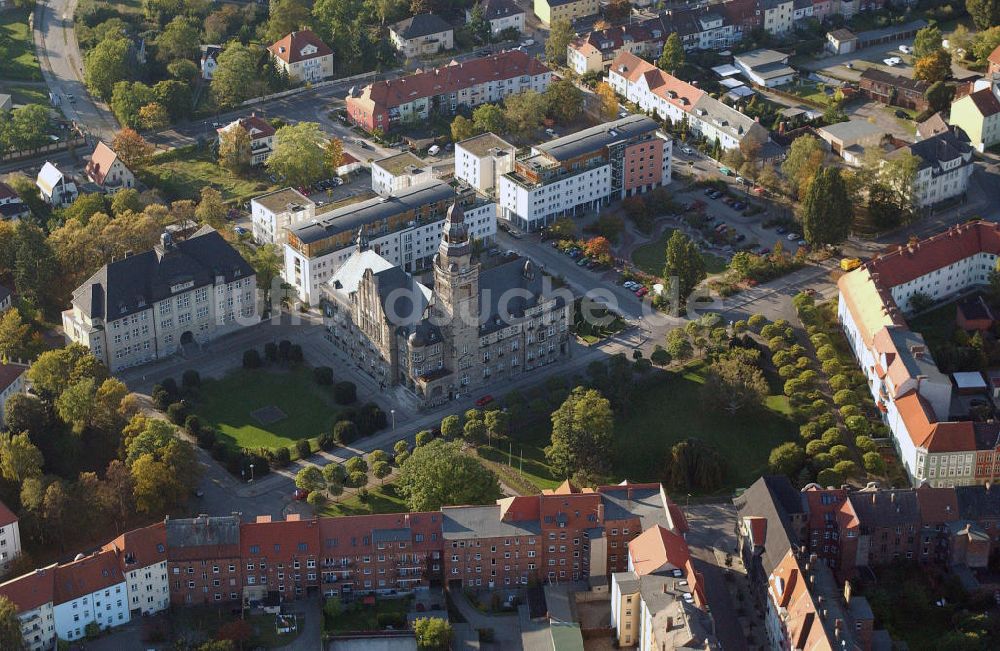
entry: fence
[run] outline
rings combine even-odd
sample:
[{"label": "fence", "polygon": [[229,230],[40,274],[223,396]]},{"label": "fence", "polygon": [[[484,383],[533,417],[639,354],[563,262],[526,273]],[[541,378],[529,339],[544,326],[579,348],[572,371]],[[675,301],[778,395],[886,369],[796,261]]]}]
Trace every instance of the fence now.
[{"label": "fence", "polygon": [[33,149],[7,153],[0,156],[0,163],[15,162],[65,150],[74,147],[78,147],[86,144],[86,140],[83,136],[77,135],[76,137],[63,140]]}]

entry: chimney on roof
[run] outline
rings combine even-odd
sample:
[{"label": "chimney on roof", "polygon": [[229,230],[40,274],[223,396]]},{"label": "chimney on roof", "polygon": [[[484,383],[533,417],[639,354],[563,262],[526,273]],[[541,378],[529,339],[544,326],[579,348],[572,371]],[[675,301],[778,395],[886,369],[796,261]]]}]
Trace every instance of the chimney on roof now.
[{"label": "chimney on roof", "polygon": [[673,626],[673,617],[668,615],[665,629],[667,633],[668,632],[672,630]]}]

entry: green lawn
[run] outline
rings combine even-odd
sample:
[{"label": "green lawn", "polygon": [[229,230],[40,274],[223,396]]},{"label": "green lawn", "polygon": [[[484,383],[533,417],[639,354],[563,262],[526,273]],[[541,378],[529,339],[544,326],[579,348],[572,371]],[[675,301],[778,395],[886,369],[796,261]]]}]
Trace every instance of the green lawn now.
[{"label": "green lawn", "polygon": [[[781,395],[768,396],[765,410],[757,415],[733,417],[718,410],[692,408],[702,403],[701,388],[704,381],[704,367],[697,366],[677,375],[637,396],[627,416],[616,423],[616,446],[610,453],[614,456],[614,481],[625,479],[640,482],[661,481],[663,463],[670,447],[684,438],[695,437],[714,445],[730,463],[727,489],[747,486],[765,472],[770,450],[781,443],[795,438],[797,428],[789,418],[791,410],[787,398]],[[515,472],[522,463],[522,476],[541,489],[555,487],[563,479],[554,475],[545,460],[544,447],[548,445],[551,428],[544,422],[535,426],[516,428],[511,438],[511,462]],[[508,464],[508,444],[504,441],[493,447],[484,446],[479,449],[480,455],[498,463]]]},{"label": "green lawn", "polygon": [[388,625],[392,625],[396,628],[403,628],[406,624],[405,619],[412,602],[411,598],[388,599],[384,598],[376,598],[376,603],[372,605],[366,605],[359,601],[354,602],[344,607],[341,613],[334,618],[324,615],[324,629],[330,632],[383,630]]},{"label": "green lawn", "polygon": [[245,202],[253,197],[278,188],[259,172],[247,178],[238,177],[219,166],[214,154],[208,147],[200,149],[194,146],[180,148],[154,156],[152,163],[140,173],[143,182],[161,190],[169,200],[188,199],[197,199],[200,195],[201,189],[207,186],[211,186],[220,191],[225,201]]},{"label": "green lawn", "polygon": [[[217,428],[222,438],[235,446],[250,448],[276,448],[293,444],[296,440],[315,437],[333,427],[337,412],[329,390],[325,390],[313,381],[311,369],[305,366],[287,371],[273,371],[268,369],[238,370],[220,380],[204,380],[193,410],[208,424]],[[252,416],[252,412],[267,406],[276,406],[286,415],[282,420],[269,424],[263,424]]]},{"label": "green lawn", "polygon": [[[633,252],[632,259],[636,266],[646,273],[656,276],[662,274],[665,262],[666,245],[673,232],[673,229],[667,229],[658,238],[639,247]],[[702,257],[705,263],[706,271],[710,274],[722,273],[726,268],[726,261],[722,258],[702,251]]]},{"label": "green lawn", "polygon": [[[179,610],[173,623],[180,630],[199,633],[204,639],[212,639],[221,625],[238,618],[238,615],[232,615],[230,607],[192,606]],[[246,620],[250,625],[252,635],[247,648],[256,648],[260,647],[271,648],[287,645],[297,638],[304,624],[302,616],[298,620],[298,631],[280,636],[276,631],[274,615],[263,615],[247,615]]]},{"label": "green lawn", "polygon": [[3,83],[4,92],[11,95],[13,104],[33,104],[48,105],[49,101],[48,93],[46,88],[41,86],[10,84]]},{"label": "green lawn", "polygon": [[0,57],[0,79],[11,80],[18,80],[41,81],[42,77],[39,64],[35,54],[31,31],[28,27],[28,10],[12,10],[0,13],[0,31],[4,32],[8,46],[4,56]]},{"label": "green lawn", "polygon": [[833,95],[825,92],[826,85],[821,83],[807,80],[801,80],[800,83],[792,83],[777,87],[776,90],[810,101],[825,107],[830,105],[832,101]]},{"label": "green lawn", "polygon": [[337,516],[360,515],[387,513],[399,513],[408,511],[405,501],[395,493],[393,485],[389,482],[383,486],[378,484],[378,480],[374,480],[374,483],[368,485],[369,497],[367,502],[362,502],[356,494],[346,498],[339,502],[330,502],[323,511],[321,515],[326,516]]}]

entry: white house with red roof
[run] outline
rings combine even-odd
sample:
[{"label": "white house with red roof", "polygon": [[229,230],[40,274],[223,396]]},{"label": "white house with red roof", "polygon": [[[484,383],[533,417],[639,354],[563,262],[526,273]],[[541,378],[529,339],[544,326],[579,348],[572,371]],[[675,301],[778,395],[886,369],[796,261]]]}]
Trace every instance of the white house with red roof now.
[{"label": "white house with red roof", "polygon": [[252,113],[250,116],[240,118],[218,129],[217,133],[219,138],[238,126],[243,128],[248,134],[250,139],[251,165],[256,166],[264,164],[273,151],[274,141],[276,130],[270,123]]},{"label": "white house with red roof", "polygon": [[368,131],[379,129],[386,133],[403,120],[425,120],[433,113],[453,115],[461,105],[470,108],[487,103],[496,103],[511,95],[527,90],[545,92],[551,80],[551,71],[537,59],[520,50],[513,50],[462,62],[453,61],[447,65],[395,79],[380,81],[367,85],[361,91],[346,98],[348,116],[356,124]]},{"label": "white house with red roof", "polygon": [[56,635],[54,609],[54,576],[57,565],[53,564],[33,571],[0,584],[0,596],[6,597],[16,606],[18,617],[21,622],[22,638],[28,651],[40,651],[54,648],[56,641]]},{"label": "white house with red roof", "polygon": [[[0,220],[5,220],[16,221],[22,217],[30,213],[29,209],[22,201],[19,195],[7,184],[0,182]],[[0,306],[0,311],[2,311],[2,306]]]},{"label": "white house with red roof", "polygon": [[73,562],[57,566],[54,570],[54,609],[55,631],[58,638],[69,641],[85,638],[87,624],[95,623],[103,630],[128,623],[130,619],[127,597],[127,586],[121,570],[118,555],[115,551],[101,551],[88,556],[79,555]]},{"label": "white house with red roof", "polygon": [[170,600],[167,565],[166,528],[163,521],[146,527],[126,532],[103,546],[101,550],[114,552],[126,583],[127,606],[132,616],[149,615],[169,608]]},{"label": "white house with red roof", "polygon": [[[24,393],[27,365],[16,363],[10,363],[4,360],[0,360],[0,428],[4,427],[4,415],[7,401],[15,395]],[[0,306],[2,306],[4,298],[3,294],[8,291],[0,285]]]},{"label": "white house with red roof", "polygon": [[88,179],[107,193],[112,193],[122,189],[131,188],[135,186],[135,177],[133,173],[118,156],[116,152],[102,141],[99,141],[85,168],[85,173]]},{"label": "white house with red roof", "polygon": [[308,82],[317,82],[333,76],[333,51],[311,30],[294,31],[272,44],[268,49],[273,59],[281,69],[287,73],[290,79]]},{"label": "white house with red roof", "polygon": [[0,576],[5,575],[9,572],[12,563],[21,553],[21,543],[18,518],[6,505],[0,502]]},{"label": "white house with red roof", "polygon": [[981,152],[1000,142],[1000,81],[987,79],[975,81],[973,92],[955,100],[951,106],[949,124],[960,127],[968,136],[973,146]]}]

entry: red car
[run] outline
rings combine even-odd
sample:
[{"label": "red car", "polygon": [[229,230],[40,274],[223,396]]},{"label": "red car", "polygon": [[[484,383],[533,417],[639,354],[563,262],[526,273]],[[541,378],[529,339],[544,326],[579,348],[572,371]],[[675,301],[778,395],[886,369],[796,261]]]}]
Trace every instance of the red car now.
[{"label": "red car", "polygon": [[647,294],[649,290],[644,286],[635,291],[636,296],[641,298]]},{"label": "red car", "polygon": [[475,401],[476,406],[481,407],[485,406],[491,403],[495,399],[490,395],[488,394],[481,397]]},{"label": "red car", "polygon": [[304,489],[300,488],[296,488],[293,494],[293,499],[298,501],[302,501],[306,499],[310,492],[309,490]]}]

